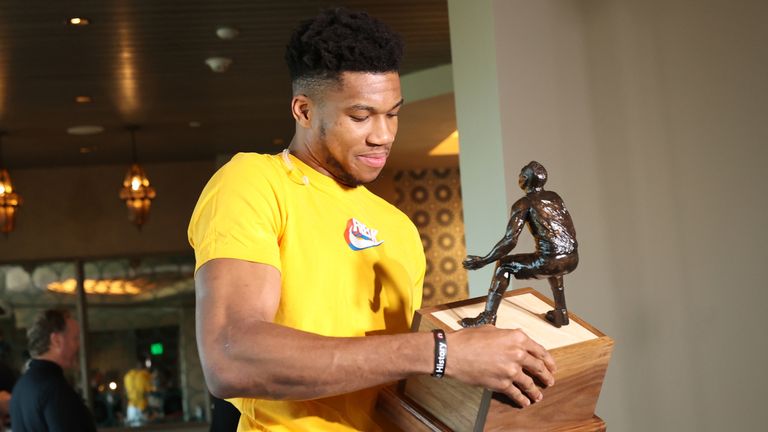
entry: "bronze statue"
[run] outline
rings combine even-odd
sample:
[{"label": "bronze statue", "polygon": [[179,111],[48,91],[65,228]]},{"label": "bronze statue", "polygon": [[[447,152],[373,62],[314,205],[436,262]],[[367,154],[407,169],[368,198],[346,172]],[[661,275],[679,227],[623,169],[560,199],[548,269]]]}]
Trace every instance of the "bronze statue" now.
[{"label": "bronze statue", "polygon": [[[526,192],[526,196],[520,199],[512,206],[510,219],[504,236],[485,257],[470,255],[462,262],[466,269],[472,270],[480,268],[494,261],[498,261],[495,273],[488,295],[485,310],[474,318],[464,318],[461,322],[462,327],[470,327],[495,323],[498,307],[513,275],[516,279],[547,278],[551,287],[555,303],[555,309],[546,313],[546,319],[556,327],[560,327],[569,323],[564,294],[563,275],[570,273],[578,266],[577,243],[572,219],[561,198],[557,193],[542,189],[547,179],[547,173],[544,167],[533,160],[520,171],[519,186]],[[508,255],[517,244],[518,237],[527,223],[536,243],[536,253]]]}]

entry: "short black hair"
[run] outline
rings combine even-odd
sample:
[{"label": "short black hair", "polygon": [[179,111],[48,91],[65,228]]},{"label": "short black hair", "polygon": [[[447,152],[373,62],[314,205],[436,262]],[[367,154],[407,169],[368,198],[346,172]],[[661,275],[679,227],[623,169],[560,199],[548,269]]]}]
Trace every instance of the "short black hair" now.
[{"label": "short black hair", "polygon": [[403,52],[403,43],[401,37],[382,22],[361,11],[354,11],[344,8],[332,8],[323,10],[314,18],[301,22],[294,31],[286,48],[285,57],[295,92],[296,86],[317,85],[321,81],[334,81],[339,83],[342,72],[368,72],[375,73],[398,72]]},{"label": "short black hair", "polygon": [[66,329],[67,319],[71,317],[68,311],[61,309],[48,309],[36,315],[33,323],[27,330],[28,347],[30,354],[34,357],[42,355],[48,352],[50,348],[50,336],[54,333],[58,333],[62,332]]}]

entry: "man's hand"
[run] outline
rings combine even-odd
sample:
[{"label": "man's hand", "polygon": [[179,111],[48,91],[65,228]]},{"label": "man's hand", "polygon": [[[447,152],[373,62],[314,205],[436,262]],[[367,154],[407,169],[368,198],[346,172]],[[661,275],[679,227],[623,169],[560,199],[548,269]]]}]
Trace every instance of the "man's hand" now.
[{"label": "man's hand", "polygon": [[520,406],[525,407],[540,400],[543,396],[537,384],[547,387],[553,385],[556,366],[553,358],[542,346],[535,342],[520,330],[497,329],[491,325],[452,332],[447,335],[449,350],[446,374],[465,383],[482,386],[491,390],[506,394]]},{"label": "man's hand", "polygon": [[478,269],[486,265],[486,263],[481,256],[469,255],[463,260],[463,266],[465,269],[472,270]]}]

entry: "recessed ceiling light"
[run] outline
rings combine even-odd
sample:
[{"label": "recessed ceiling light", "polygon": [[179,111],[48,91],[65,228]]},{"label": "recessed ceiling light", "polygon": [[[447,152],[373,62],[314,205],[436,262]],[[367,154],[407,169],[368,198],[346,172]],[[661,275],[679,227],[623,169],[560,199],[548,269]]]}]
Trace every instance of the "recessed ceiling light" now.
[{"label": "recessed ceiling light", "polygon": [[212,71],[218,73],[222,73],[226,72],[232,63],[232,59],[225,57],[210,57],[205,60],[205,64],[209,66]]},{"label": "recessed ceiling light", "polygon": [[201,127],[202,124],[200,122],[196,121],[190,121],[188,124],[190,128],[197,128]]},{"label": "recessed ceiling light", "polygon": [[80,17],[72,17],[67,20],[67,24],[74,26],[86,26],[90,24],[90,20],[88,18]]},{"label": "recessed ceiling light", "polygon": [[80,95],[75,97],[75,102],[77,103],[84,104],[93,102],[93,98],[89,96],[85,95]]},{"label": "recessed ceiling light", "polygon": [[239,31],[232,27],[221,27],[216,30],[217,37],[223,40],[230,40],[234,39],[239,35]]},{"label": "recessed ceiling light", "polygon": [[104,131],[104,129],[102,126],[94,125],[81,125],[79,126],[74,126],[67,129],[67,133],[71,135],[93,135],[98,134]]}]

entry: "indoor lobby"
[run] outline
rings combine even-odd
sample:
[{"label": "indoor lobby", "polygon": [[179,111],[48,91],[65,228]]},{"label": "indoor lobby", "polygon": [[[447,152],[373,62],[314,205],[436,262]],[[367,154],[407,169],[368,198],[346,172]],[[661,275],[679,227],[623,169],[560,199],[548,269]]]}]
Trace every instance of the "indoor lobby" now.
[{"label": "indoor lobby", "polygon": [[[524,195],[517,182],[521,167],[535,159],[550,173],[547,187],[565,198],[578,235],[579,267],[565,278],[568,309],[611,338],[615,344],[595,412],[611,431],[683,431],[760,430],[768,419],[762,406],[768,377],[762,362],[768,354],[764,306],[768,295],[761,269],[766,258],[768,197],[765,167],[768,162],[768,3],[756,0],[388,0],[183,0],[0,0],[0,364],[18,378],[29,359],[27,329],[42,309],[66,309],[82,326],[78,363],[66,376],[88,406],[100,431],[235,431],[213,423],[216,416],[234,415],[210,394],[204,377],[196,337],[195,255],[188,240],[188,223],[202,190],[217,170],[240,152],[278,154],[290,145],[296,123],[290,113],[291,82],[283,55],[294,26],[329,6],[366,10],[401,34],[406,48],[399,75],[403,100],[396,139],[382,174],[366,188],[404,212],[417,228],[426,259],[422,306],[429,307],[487,295],[494,268],[466,271],[461,265],[467,254],[486,254],[504,234],[513,204]],[[132,424],[127,417],[126,375],[139,368],[151,383],[142,420]],[[531,287],[551,298],[547,280],[513,280],[509,289]],[[526,229],[515,251],[532,251],[536,246]]]}]

